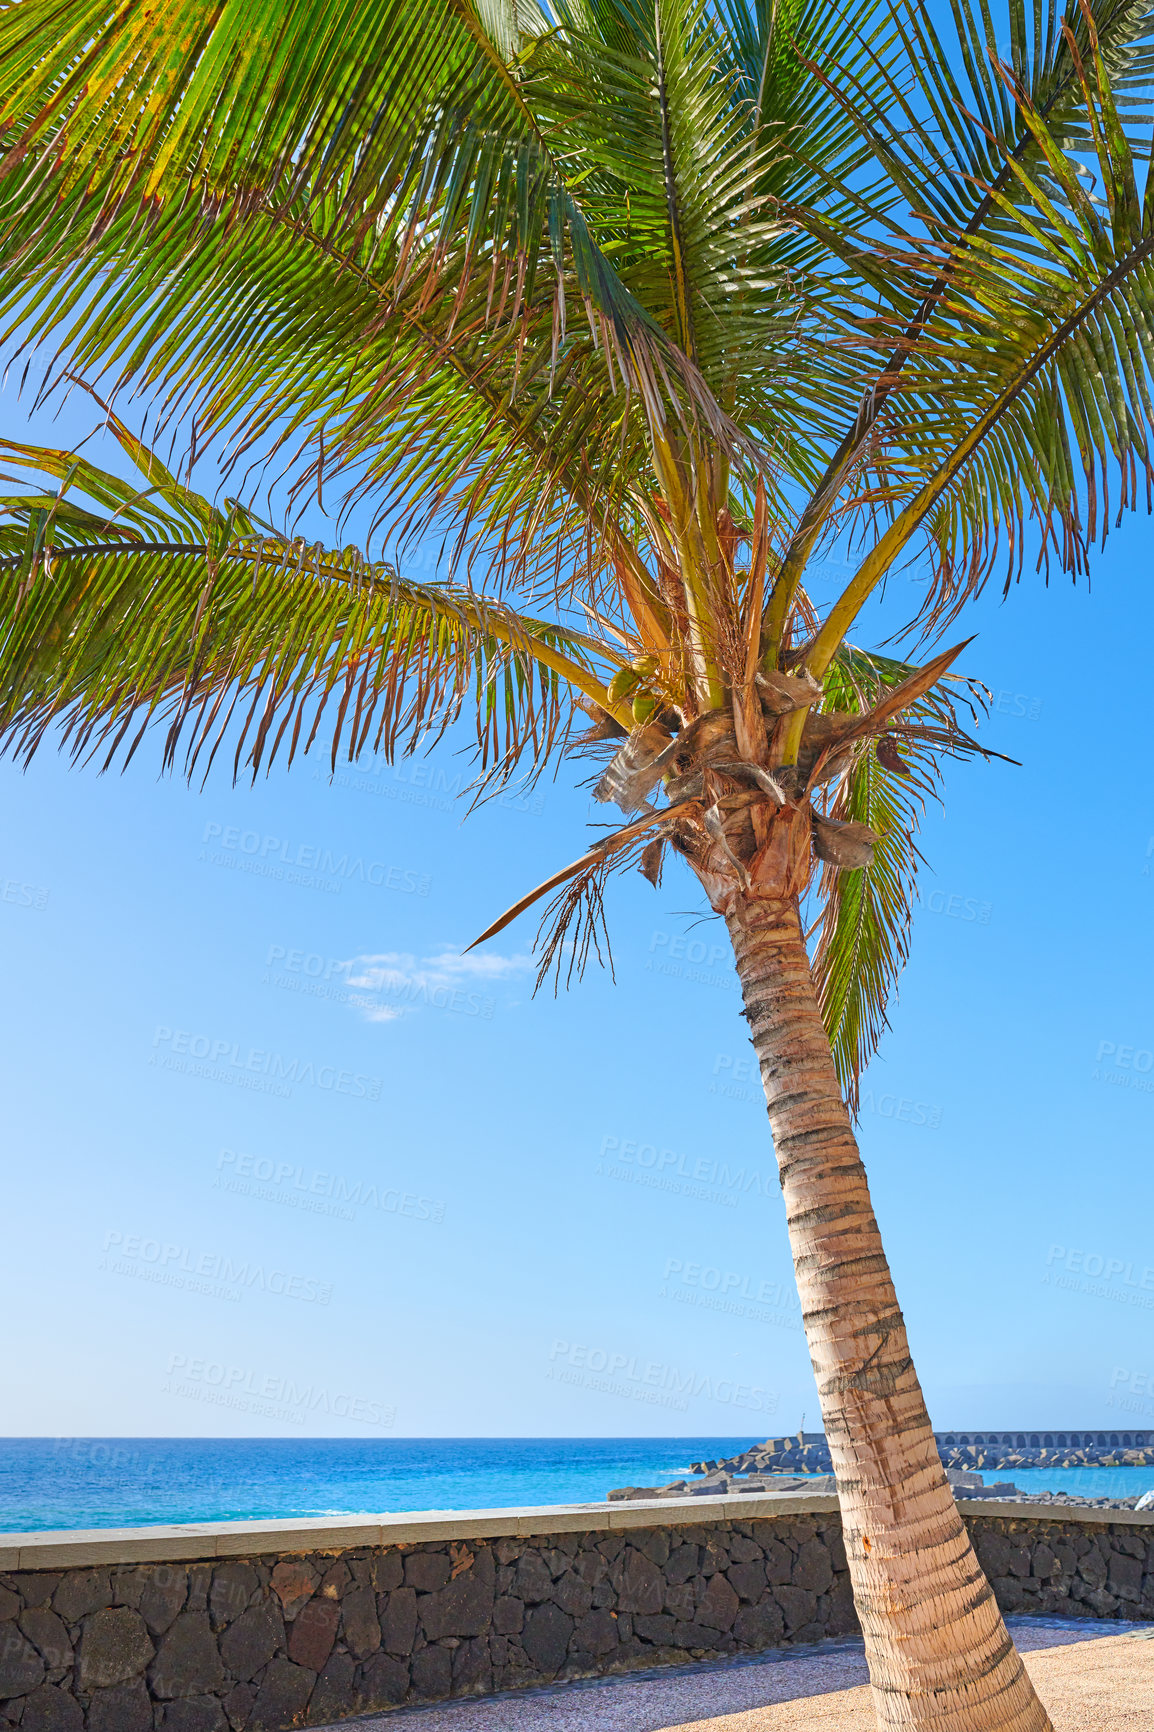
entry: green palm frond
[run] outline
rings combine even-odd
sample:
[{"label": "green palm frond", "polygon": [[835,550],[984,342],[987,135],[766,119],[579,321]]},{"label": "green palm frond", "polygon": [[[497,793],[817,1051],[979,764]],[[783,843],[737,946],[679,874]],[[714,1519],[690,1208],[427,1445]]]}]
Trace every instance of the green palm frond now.
[{"label": "green palm frond", "polygon": [[811,966],[840,1084],[853,1113],[858,1111],[860,1079],[888,1024],[888,1001],[908,956],[918,852],[914,839],[921,813],[921,800],[899,776],[882,768],[873,751],[864,752],[848,776],[833,816],[867,825],[879,837],[871,865],[829,874],[821,887],[822,909],[819,936]]},{"label": "green palm frond", "polygon": [[[767,246],[784,231],[767,195],[775,146],[758,137],[737,94],[735,76],[718,65],[718,40],[702,0],[660,0],[650,13],[605,1],[577,10],[572,38],[547,38],[527,57],[528,94],[549,117],[566,165],[587,179],[602,227],[618,239],[613,255],[624,278],[720,393],[726,381],[724,357],[733,340],[734,298],[746,278],[754,278],[762,292],[746,299],[748,309],[780,343],[794,312],[778,271],[777,331]],[[734,260],[734,239],[739,233],[744,257]]]},{"label": "green palm frond", "polygon": [[[919,0],[559,0],[389,0],[369,12],[347,0],[177,0],[160,10],[141,0],[22,0],[0,12],[0,340],[52,354],[46,391],[66,376],[113,402],[143,395],[154,433],[190,433],[189,468],[213,445],[233,495],[282,464],[290,511],[335,498],[338,541],[357,506],[391,563],[281,535],[236,501],[204,501],[110,420],[143,477],[130,487],[70,454],[7,449],[17,479],[0,536],[0,736],[27,755],[55,727],[80,751],[131,751],[152,723],[192,767],[229,745],[253,769],[325,737],[337,751],[407,750],[468,710],[485,772],[500,776],[570,740],[571,699],[593,708],[590,742],[611,740],[622,795],[643,786],[641,830],[556,877],[556,939],[595,931],[607,861],[680,849],[715,899],[784,850],[781,884],[799,895],[816,850],[822,933],[813,961],[839,1070],[852,1100],[906,952],[921,802],[937,792],[941,761],[981,749],[957,721],[950,651],[918,670],[845,646],[864,603],[896,567],[925,552],[933,575],[913,630],[932,636],[1003,560],[1009,582],[1032,556],[1079,574],[1119,510],[1154,498],[1154,16],[1148,0],[981,0],[928,13]],[[857,569],[832,604],[815,605],[811,563],[832,545],[851,550]],[[442,548],[440,583],[402,577],[414,545]]]},{"label": "green palm frond", "polygon": [[[190,775],[203,755],[206,770],[226,737],[234,751],[234,773],[246,761],[254,772],[312,745],[327,713],[332,762],[369,750],[389,756],[429,743],[467,707],[475,715],[479,757],[488,776],[506,780],[526,752],[541,762],[568,725],[572,689],[605,703],[603,669],[613,670],[615,650],[457,587],[405,580],[392,566],[367,563],[355,548],[333,550],[284,537],[233,501],[219,508],[176,482],[156,459],[114,423],[145,484],[136,488],[73,454],[0,443],[21,492],[0,498],[0,727],[12,752],[29,757],[49,728],[57,728],[76,756],[133,754],[150,725],[164,729],[166,763],[181,749]],[[60,479],[56,493],[28,489],[29,473]],[[82,492],[99,510],[76,503],[71,490]]]},{"label": "green palm frond", "polygon": [[[329,229],[377,225],[382,239],[410,234],[413,215],[433,210],[456,222],[472,191],[482,197],[484,135],[541,145],[540,133],[519,92],[514,63],[522,41],[547,26],[546,16],[528,0],[513,10],[458,0],[431,0],[419,7],[395,0],[367,9],[348,0],[260,0],[245,6],[177,0],[159,12],[142,1],[78,0],[66,9],[41,3],[7,8],[0,22],[0,50],[6,70],[4,116],[13,170],[28,187],[47,174],[63,197],[78,190],[92,212],[132,204],[153,213],[194,193],[206,216],[252,203],[303,210],[324,206]],[[517,220],[517,196],[505,189],[505,213]],[[61,139],[70,145],[65,160],[58,160]]]},{"label": "green palm frond", "polygon": [[[331,398],[347,401],[349,360],[360,366],[352,397],[361,396],[383,333],[406,333],[414,307],[441,353],[452,333],[476,323],[524,343],[527,304],[565,331],[565,305],[589,313],[592,347],[608,349],[608,370],[659,423],[670,413],[701,417],[726,443],[741,444],[693,365],[622,283],[522,93],[518,56],[549,21],[536,7],[477,6],[470,0],[397,0],[371,11],[342,0],[267,0],[252,8],[183,1],[159,14],[141,0],[85,0],[63,23],[53,0],[26,0],[0,14],[0,60],[5,67],[0,126],[0,316],[32,342],[50,332],[76,368],[114,388],[120,364],[151,371],[204,426],[230,419],[242,442],[274,376],[282,400],[305,375],[299,349],[316,364],[335,295],[346,329],[333,366],[320,368]],[[362,288],[351,333],[348,276]]]},{"label": "green palm frond", "polygon": [[[912,99],[888,106],[844,96],[849,111],[925,227],[871,238],[861,223],[822,222],[831,245],[863,269],[874,297],[866,324],[846,302],[845,343],[889,353],[795,533],[790,558],[802,565],[845,486],[852,485],[868,511],[874,543],[812,662],[816,672],[849,625],[853,612],[913,538],[922,537],[934,571],[926,617],[937,623],[983,582],[998,551],[1020,567],[1030,521],[1040,533],[1043,553],[1077,574],[1109,519],[1112,478],[1117,509],[1136,504],[1154,475],[1150,460],[1151,402],[1147,332],[1154,307],[1154,207],[1136,194],[1147,164],[1154,93],[1154,20],[1148,8],[1126,3],[1081,10],[1067,23],[1053,4],[1039,6],[1029,32],[1026,8],[1011,4],[1012,59],[998,60],[987,14],[974,15],[959,2],[954,14],[969,79],[961,86],[925,17],[912,7],[901,13],[909,29]],[[1105,198],[1096,196],[1084,155],[1092,154]]]},{"label": "green palm frond", "polygon": [[[810,304],[807,273],[825,250],[774,209],[806,197],[814,179],[791,148],[797,125],[824,142],[847,174],[862,152],[852,127],[791,49],[794,26],[815,54],[853,53],[852,28],[812,5],[754,27],[746,58],[764,49],[757,116],[748,112],[748,73],[697,6],[671,2],[663,26],[619,3],[577,15],[564,53],[556,33],[527,32],[523,62],[504,64],[467,6],[449,7],[444,63],[403,59],[414,19],[440,42],[441,10],[397,1],[346,37],[367,58],[346,111],[297,109],[316,80],[305,0],[269,0],[237,57],[232,12],[211,13],[198,37],[189,0],[161,23],[128,4],[121,39],[101,5],[84,7],[76,66],[53,83],[45,0],[28,0],[0,18],[15,77],[6,116],[10,155],[0,161],[0,316],[29,343],[51,339],[73,367],[111,392],[128,378],[154,386],[172,413],[195,414],[200,439],[227,429],[234,450],[270,433],[294,444],[304,426],[323,437],[330,477],[385,434],[384,414],[422,366],[474,370],[480,349],[489,396],[523,403],[520,420],[548,415],[559,366],[578,353],[572,388],[597,407],[584,415],[579,448],[612,450],[619,430],[636,446],[635,417],[683,413],[733,449],[765,447],[812,475],[815,426],[797,416],[788,448],[782,434],[799,401],[797,329]],[[118,167],[123,111],[93,104],[89,82],[139,35],[148,42],[172,32],[170,80],[151,83],[148,54],[125,65],[125,87],[148,92],[131,159]],[[668,267],[670,197],[681,216],[683,261],[703,371],[682,350]],[[387,151],[403,141],[426,177],[410,195]],[[260,113],[238,106],[232,82],[245,74],[269,107]],[[279,45],[275,66],[252,65],[262,33]],[[272,146],[297,127],[303,142],[289,165]],[[216,111],[225,118],[199,138],[189,116]],[[423,427],[426,440],[447,422],[438,396]],[[653,84],[659,33],[665,46],[664,99]],[[380,83],[393,77],[386,117],[371,106]],[[160,182],[147,180],[150,152],[164,161]],[[853,397],[843,389],[823,420],[847,409]],[[148,221],[138,217],[137,186],[148,187]],[[349,63],[340,55],[329,74],[338,89]],[[52,156],[68,126],[69,151]]]},{"label": "green palm frond", "polygon": [[[811,966],[838,1076],[852,1112],[858,1111],[860,1079],[888,1025],[887,1005],[908,956],[920,855],[917,836],[927,800],[940,798],[942,758],[989,755],[957,721],[958,696],[975,712],[984,705],[980,687],[948,675],[898,718],[881,738],[867,742],[832,794],[827,810],[832,818],[867,825],[878,838],[870,865],[840,871],[825,867],[811,895],[817,908],[818,937]],[[886,691],[895,689],[916,670],[899,661],[846,647],[827,674],[823,703],[832,710],[855,713],[871,708]]]},{"label": "green palm frond", "polygon": [[[129,214],[116,218],[99,248],[79,248],[74,261],[56,257],[44,230],[35,236],[36,258],[0,272],[0,312],[30,345],[52,338],[73,372],[100,382],[107,397],[132,378],[164,399],[157,426],[193,418],[200,452],[224,438],[238,464],[273,447],[306,454],[295,466],[297,490],[310,498],[321,485],[372,495],[379,520],[415,534],[456,512],[458,536],[477,559],[497,546],[503,559],[531,539],[535,566],[548,567],[551,541],[567,544],[621,513],[630,490],[648,471],[648,425],[678,404],[731,448],[741,443],[688,359],[683,370],[693,390],[655,389],[651,379],[662,358],[663,333],[615,278],[587,265],[605,290],[598,300],[587,293],[568,242],[555,260],[547,210],[542,210],[538,252],[525,266],[493,254],[491,269],[470,272],[463,241],[445,250],[435,288],[413,275],[395,293],[363,247],[351,250],[322,242],[310,226],[257,210],[234,221],[225,245],[201,247],[197,212],[187,208],[166,219],[165,246],[144,248]],[[624,295],[619,322],[602,310]]]}]

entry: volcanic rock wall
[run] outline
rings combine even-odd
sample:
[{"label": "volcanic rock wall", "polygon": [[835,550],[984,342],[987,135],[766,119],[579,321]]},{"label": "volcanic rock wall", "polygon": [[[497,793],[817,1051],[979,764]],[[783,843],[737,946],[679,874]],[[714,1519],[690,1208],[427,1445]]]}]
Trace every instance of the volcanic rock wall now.
[{"label": "volcanic rock wall", "polygon": [[[613,1532],[605,1515],[575,1513],[571,1530],[369,1546],[316,1543],[315,1550],[283,1554],[253,1542],[250,1556],[0,1572],[0,1724],[28,1732],[282,1732],[387,1707],[742,1653],[848,1633],[857,1628],[834,1500],[814,1500],[827,1507],[808,1512],[698,1522],[685,1509],[654,1512],[651,1523]],[[1154,1619],[1154,1519],[1115,1523],[984,1514],[973,1505],[967,1516],[980,1558],[1005,1610]]]}]

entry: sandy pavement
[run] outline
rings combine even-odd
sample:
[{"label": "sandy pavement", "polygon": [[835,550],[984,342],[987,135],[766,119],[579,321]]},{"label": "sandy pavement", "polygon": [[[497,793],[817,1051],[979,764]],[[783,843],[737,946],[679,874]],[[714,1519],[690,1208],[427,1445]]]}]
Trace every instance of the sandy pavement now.
[{"label": "sandy pavement", "polygon": [[[1056,1732],[1154,1732],[1154,1641],[1135,1640],[1131,1637],[1112,1637],[1037,1650],[1024,1655],[1026,1667],[1050,1715]],[[682,1723],[676,1732],[877,1732],[868,1689],[861,1686],[745,1711]]]},{"label": "sandy pavement", "polygon": [[[514,1732],[876,1732],[860,1639],[732,1662],[706,1663],[667,1671],[392,1711],[342,1723],[366,1732]],[[1154,1626],[1023,1618],[1007,1620],[1057,1732],[1154,1732]]]}]

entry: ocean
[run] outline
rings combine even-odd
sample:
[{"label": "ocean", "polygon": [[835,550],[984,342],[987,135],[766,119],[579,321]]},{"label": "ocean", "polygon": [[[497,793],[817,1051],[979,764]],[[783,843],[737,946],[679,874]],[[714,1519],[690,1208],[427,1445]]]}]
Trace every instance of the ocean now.
[{"label": "ocean", "polygon": [[[658,1484],[686,1475],[691,1460],[725,1458],[760,1440],[740,1437],[525,1439],[288,1439],[62,1438],[0,1439],[0,1532],[94,1528],[215,1521],[337,1516],[434,1509],[460,1510],[603,1501],[611,1487]],[[1154,1467],[987,1472],[987,1483],[1007,1477],[1025,1489],[1068,1490],[1092,1496],[1129,1497],[1154,1487]]]}]

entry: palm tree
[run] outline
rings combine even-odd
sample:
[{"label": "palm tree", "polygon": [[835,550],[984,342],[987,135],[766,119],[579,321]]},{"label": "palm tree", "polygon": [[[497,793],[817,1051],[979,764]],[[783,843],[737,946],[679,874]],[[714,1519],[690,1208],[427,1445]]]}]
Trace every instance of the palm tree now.
[{"label": "palm tree", "polygon": [[[890,574],[920,558],[932,574],[915,628],[927,642],[1001,566],[1008,585],[1030,561],[1078,575],[1115,511],[1151,494],[1154,179],[1146,179],[1151,17],[1136,0],[1010,1],[1004,18],[956,0],[947,41],[916,0],[553,1],[175,0],[21,0],[0,14],[0,302],[11,342],[54,342],[53,378],[103,392],[107,424],[142,474],[129,484],[75,452],[6,445],[15,482],[0,543],[0,729],[17,756],[55,732],[79,758],[125,759],[159,726],[166,762],[202,774],[224,746],[237,773],[310,748],[323,724],[332,755],[415,750],[464,713],[476,719],[481,794],[563,751],[606,759],[595,792],[625,816],[485,933],[547,895],[541,966],[572,971],[598,942],[606,875],[635,863],[656,883],[667,853],[681,857],[727,924],[761,1071],[879,1724],[954,1732],[1048,1728],[974,1555],[939,1461],[853,1133],[857,1080],[885,1025],[887,991],[906,957],[919,812],[947,758],[981,750],[959,721],[958,645],[918,665],[851,644],[848,633]],[[170,472],[155,449],[167,429],[190,432],[189,467],[216,440],[227,468],[284,458],[291,501],[366,502],[392,561],[280,532],[235,497],[212,503]],[[416,583],[402,571],[414,540],[442,535],[442,578]],[[126,390],[147,392],[155,423],[145,445],[112,408]],[[833,549],[854,573],[840,593],[822,594]]]}]

